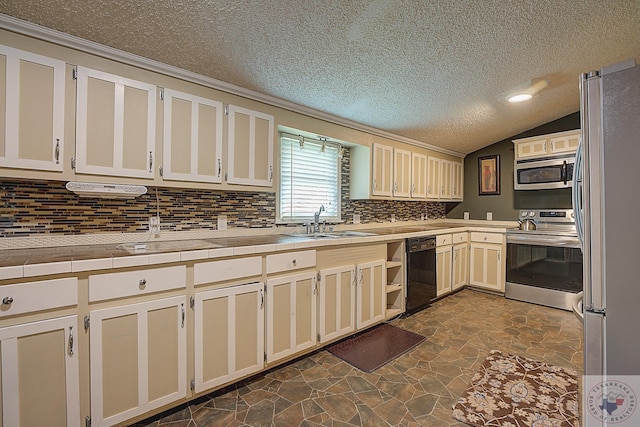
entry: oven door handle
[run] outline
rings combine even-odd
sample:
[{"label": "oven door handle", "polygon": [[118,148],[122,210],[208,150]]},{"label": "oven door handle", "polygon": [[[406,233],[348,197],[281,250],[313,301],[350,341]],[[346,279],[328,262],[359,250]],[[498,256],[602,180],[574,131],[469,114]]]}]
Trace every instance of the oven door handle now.
[{"label": "oven door handle", "polygon": [[553,236],[548,238],[542,238],[530,236],[525,236],[507,235],[506,242],[508,244],[512,244],[533,245],[538,246],[559,247],[580,248],[580,243],[578,239],[574,237]]}]

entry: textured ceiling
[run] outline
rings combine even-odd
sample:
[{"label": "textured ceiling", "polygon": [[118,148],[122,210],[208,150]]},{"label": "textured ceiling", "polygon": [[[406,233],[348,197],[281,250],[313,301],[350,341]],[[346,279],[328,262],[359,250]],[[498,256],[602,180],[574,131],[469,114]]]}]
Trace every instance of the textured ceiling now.
[{"label": "textured ceiling", "polygon": [[[578,77],[580,73],[634,57],[640,62],[640,0],[481,0],[372,0],[281,0],[277,1],[195,0],[0,0],[1,13],[195,72],[383,130],[462,153],[467,153],[579,110]],[[504,102],[505,94],[522,83],[544,79],[548,85],[526,104],[511,105]]]}]

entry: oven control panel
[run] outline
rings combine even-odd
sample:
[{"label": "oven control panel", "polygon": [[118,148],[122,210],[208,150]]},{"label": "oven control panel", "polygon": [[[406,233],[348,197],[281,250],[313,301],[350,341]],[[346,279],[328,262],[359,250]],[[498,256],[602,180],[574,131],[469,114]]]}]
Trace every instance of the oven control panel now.
[{"label": "oven control panel", "polygon": [[539,223],[561,223],[565,224],[570,223],[574,223],[574,215],[572,209],[559,209],[549,210],[551,209],[537,210],[532,209],[530,210],[520,210],[519,215],[519,219],[531,219]]}]

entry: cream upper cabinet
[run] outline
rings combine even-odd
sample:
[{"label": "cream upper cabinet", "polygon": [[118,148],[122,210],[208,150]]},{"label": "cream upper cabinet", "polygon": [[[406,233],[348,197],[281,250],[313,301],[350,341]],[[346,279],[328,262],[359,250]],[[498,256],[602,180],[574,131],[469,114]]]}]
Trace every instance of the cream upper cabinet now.
[{"label": "cream upper cabinet", "polygon": [[63,171],[64,127],[65,87],[65,62],[0,45],[0,167],[55,171]]},{"label": "cream upper cabinet", "polygon": [[165,88],[163,94],[164,115],[162,177],[166,180],[217,183],[222,183],[222,144],[223,106],[221,102]]},{"label": "cream upper cabinet", "polygon": [[259,371],[264,367],[264,283],[259,282],[243,285],[232,286],[195,293],[194,311],[195,315],[195,332],[194,345],[195,351],[195,381],[194,391],[198,393]]},{"label": "cream upper cabinet", "polygon": [[79,376],[77,316],[73,315],[0,328],[1,388],[2,402],[1,409],[3,426],[58,426],[81,427],[80,408]]},{"label": "cream upper cabinet", "polygon": [[440,181],[440,199],[452,199],[452,162],[448,160],[441,160],[440,163],[441,172]]},{"label": "cream upper cabinet", "polygon": [[379,322],[384,319],[386,312],[386,262],[383,258],[382,260],[358,264],[356,272],[357,293],[356,300],[356,328],[361,329]]},{"label": "cream upper cabinet", "polygon": [[394,159],[393,172],[394,179],[393,186],[393,196],[400,198],[409,198],[411,195],[411,182],[412,177],[411,164],[411,152],[406,150],[394,149],[393,152]]},{"label": "cream upper cabinet", "polygon": [[235,184],[252,186],[271,187],[273,183],[274,129],[274,116],[232,105],[228,105],[227,180],[228,184]]},{"label": "cream upper cabinet", "polygon": [[316,329],[317,325],[316,311],[317,307],[317,280],[315,271],[268,279],[266,283],[267,294],[266,313],[267,324],[266,329],[266,361],[270,363],[295,354],[316,345],[317,339]]},{"label": "cream upper cabinet", "polygon": [[453,161],[451,163],[451,196],[452,200],[457,201],[463,201],[464,183],[464,166],[463,162]]},{"label": "cream upper cabinet", "polygon": [[373,154],[372,158],[371,195],[391,197],[393,194],[393,148],[382,144],[374,143],[372,148]]},{"label": "cream upper cabinet", "polygon": [[355,301],[356,297],[355,278],[355,265],[346,265],[339,267],[320,270],[319,274],[318,295],[319,300],[318,325],[318,334],[320,343],[331,341],[352,333],[355,329]]},{"label": "cream upper cabinet", "polygon": [[77,67],[76,173],[145,178],[154,179],[156,129],[156,86],[146,83],[83,67]]},{"label": "cream upper cabinet", "polygon": [[427,199],[440,199],[441,177],[441,159],[433,156],[428,156],[427,179]]},{"label": "cream upper cabinet", "polygon": [[427,157],[428,156],[416,153],[411,153],[411,198],[422,200],[426,198],[427,180]]},{"label": "cream upper cabinet", "polygon": [[515,153],[515,160],[531,158],[537,158],[572,153],[576,151],[580,140],[580,129],[568,131],[513,140]]},{"label": "cream upper cabinet", "polygon": [[111,426],[186,397],[187,390],[186,327],[186,297],[179,296],[90,311],[91,324],[89,333],[91,390],[91,416],[92,426]]}]

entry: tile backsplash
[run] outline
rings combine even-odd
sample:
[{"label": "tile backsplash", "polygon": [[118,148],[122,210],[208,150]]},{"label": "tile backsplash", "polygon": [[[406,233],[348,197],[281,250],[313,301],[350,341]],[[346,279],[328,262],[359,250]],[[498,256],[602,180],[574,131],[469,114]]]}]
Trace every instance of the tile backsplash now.
[{"label": "tile backsplash", "polygon": [[[275,192],[228,192],[194,189],[181,189],[157,187],[149,187],[149,193],[130,200],[89,198],[79,197],[65,188],[65,182],[45,181],[0,180],[0,234],[5,237],[31,236],[41,234],[71,234],[139,232],[147,230],[149,217],[155,215],[158,206],[163,231],[179,231],[203,229],[215,230],[218,215],[227,215],[228,227],[261,228],[274,226],[276,221],[276,203]],[[397,220],[418,220],[426,213],[429,219],[444,218],[444,204],[413,201],[349,200],[348,185],[343,193],[342,217],[345,223],[352,223],[353,214],[359,214],[363,223],[389,221],[392,212]]]}]

